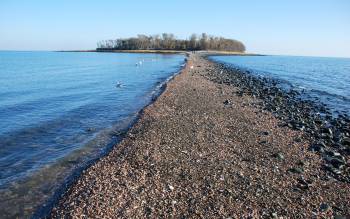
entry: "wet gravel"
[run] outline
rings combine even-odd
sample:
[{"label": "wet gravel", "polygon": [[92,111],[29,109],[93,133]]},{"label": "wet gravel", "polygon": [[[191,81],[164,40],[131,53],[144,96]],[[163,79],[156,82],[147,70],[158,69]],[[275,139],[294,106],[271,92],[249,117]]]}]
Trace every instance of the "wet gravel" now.
[{"label": "wet gravel", "polygon": [[[348,124],[339,125],[340,130],[325,116],[315,114],[315,125],[318,131],[312,127],[312,121],[302,115],[312,115],[313,106],[303,102],[296,102],[285,95],[294,96],[271,88],[248,74],[222,65],[213,63],[197,55],[191,55],[186,68],[169,83],[164,93],[151,105],[144,110],[139,121],[131,129],[124,140],[108,154],[82,173],[82,174],[61,198],[48,217],[59,218],[180,218],[340,218],[350,214],[350,186],[348,182],[348,162],[348,155],[345,149],[347,138],[346,132]],[[319,146],[324,150],[309,150],[321,139],[314,137],[330,131],[325,129],[330,127],[333,142],[337,136],[341,147],[335,149],[332,145]],[[327,164],[340,171],[339,175],[327,169]],[[292,105],[284,108],[284,103],[289,101]],[[326,160],[325,155],[339,161]]]}]

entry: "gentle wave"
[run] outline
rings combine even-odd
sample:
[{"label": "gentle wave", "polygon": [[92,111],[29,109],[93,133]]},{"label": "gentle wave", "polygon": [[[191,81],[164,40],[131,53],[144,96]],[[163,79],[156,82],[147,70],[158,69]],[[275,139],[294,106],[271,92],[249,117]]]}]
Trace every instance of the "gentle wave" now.
[{"label": "gentle wave", "polygon": [[184,55],[93,53],[16,52],[0,52],[0,118],[2,122],[0,126],[0,189],[0,215],[6,215],[10,217],[21,217],[31,215],[36,207],[47,200],[74,170],[87,166],[90,162],[103,154],[120,139],[121,133],[130,126],[137,117],[139,111],[153,100],[161,91],[164,85],[181,67],[184,62]]}]

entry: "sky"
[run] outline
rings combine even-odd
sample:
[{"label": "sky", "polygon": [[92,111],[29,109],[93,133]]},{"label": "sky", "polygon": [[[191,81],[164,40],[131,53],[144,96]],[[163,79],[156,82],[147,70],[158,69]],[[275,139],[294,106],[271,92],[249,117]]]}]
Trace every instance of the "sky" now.
[{"label": "sky", "polygon": [[242,41],[246,46],[247,52],[267,54],[350,57],[350,0],[214,0],[119,0],[0,0],[0,50],[61,50],[94,49],[98,41],[123,37],[130,37],[139,34],[159,34],[164,32],[173,33],[179,38],[187,38],[193,33],[200,33],[204,32],[213,35],[236,39]]}]

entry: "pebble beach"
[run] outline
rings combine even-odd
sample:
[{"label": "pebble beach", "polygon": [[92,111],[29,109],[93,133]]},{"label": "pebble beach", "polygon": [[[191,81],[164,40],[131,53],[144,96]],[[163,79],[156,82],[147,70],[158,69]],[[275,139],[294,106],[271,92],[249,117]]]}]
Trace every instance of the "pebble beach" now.
[{"label": "pebble beach", "polygon": [[[125,138],[106,155],[84,171],[61,197],[47,217],[54,218],[346,218],[350,216],[349,151],[350,147],[348,117],[335,122],[332,127],[320,128],[319,124],[310,119],[311,105],[303,104],[299,107],[306,109],[292,118],[298,118],[292,121],[286,119],[291,112],[282,107],[287,97],[281,94],[271,102],[261,94],[257,95],[250,89],[246,79],[235,69],[231,69],[207,59],[204,55],[191,53],[183,70],[167,83],[165,90],[154,102],[143,110],[138,121],[128,132]],[[335,133],[340,133],[338,149],[329,147],[328,140],[336,139]],[[277,106],[285,111],[274,110]],[[259,87],[259,83],[254,83],[253,87]],[[300,112],[295,108],[291,107],[293,111]]]}]

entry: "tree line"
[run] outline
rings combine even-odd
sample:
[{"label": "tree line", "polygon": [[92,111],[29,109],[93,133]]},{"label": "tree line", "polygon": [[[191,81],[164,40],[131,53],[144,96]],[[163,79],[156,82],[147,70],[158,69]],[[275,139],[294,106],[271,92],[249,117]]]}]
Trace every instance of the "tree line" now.
[{"label": "tree line", "polygon": [[97,50],[185,50],[211,50],[228,51],[243,52],[245,51],[245,47],[243,43],[237,40],[214,36],[208,35],[206,33],[200,34],[202,35],[193,34],[187,39],[179,39],[174,36],[174,34],[164,33],[160,35],[151,35],[149,36],[141,34],[137,35],[137,37],[114,39],[116,40],[107,40],[101,41],[97,43]]}]

